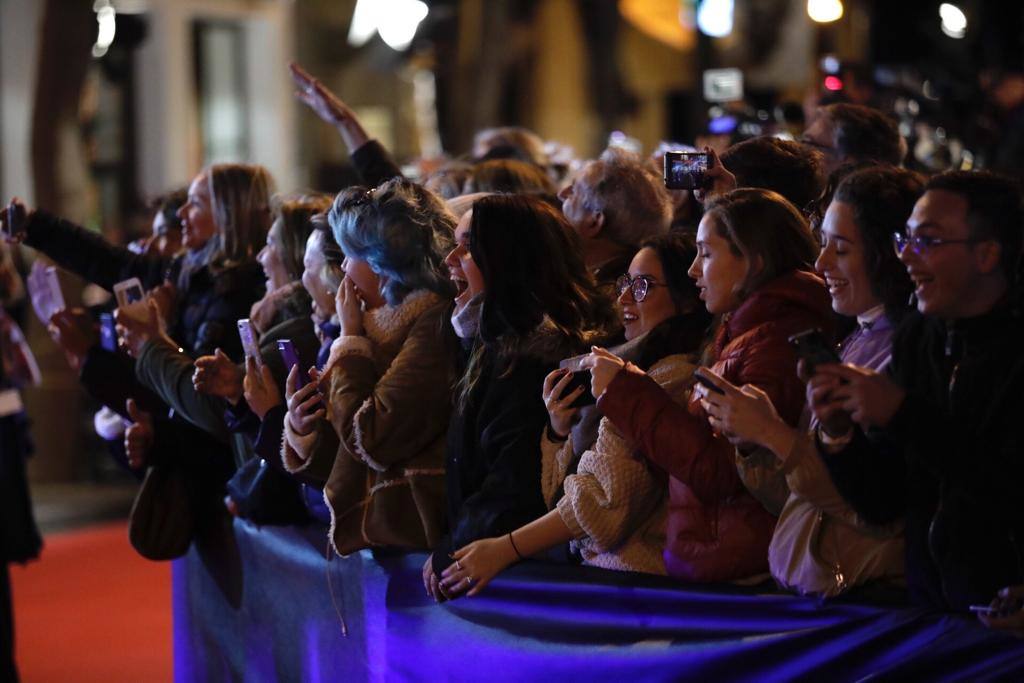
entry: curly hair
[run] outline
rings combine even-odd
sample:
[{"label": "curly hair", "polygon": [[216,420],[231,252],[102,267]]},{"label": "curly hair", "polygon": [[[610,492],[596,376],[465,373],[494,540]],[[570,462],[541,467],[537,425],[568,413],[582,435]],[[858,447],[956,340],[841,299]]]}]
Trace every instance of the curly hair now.
[{"label": "curly hair", "polygon": [[443,260],[452,247],[456,220],[439,197],[422,186],[402,178],[394,178],[373,189],[357,186],[344,190],[337,195],[327,216],[337,242],[346,255],[366,261],[376,273],[387,278],[381,287],[384,298],[390,306],[400,303],[409,292],[424,288],[448,298],[455,293]]}]

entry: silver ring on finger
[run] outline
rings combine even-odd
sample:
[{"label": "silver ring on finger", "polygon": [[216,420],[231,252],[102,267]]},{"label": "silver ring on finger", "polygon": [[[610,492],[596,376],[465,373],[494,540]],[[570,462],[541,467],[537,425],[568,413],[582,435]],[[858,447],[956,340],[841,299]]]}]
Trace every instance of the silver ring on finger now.
[{"label": "silver ring on finger", "polygon": [[457,570],[462,571],[462,567],[459,560],[455,560],[455,562],[454,563],[457,569]]}]

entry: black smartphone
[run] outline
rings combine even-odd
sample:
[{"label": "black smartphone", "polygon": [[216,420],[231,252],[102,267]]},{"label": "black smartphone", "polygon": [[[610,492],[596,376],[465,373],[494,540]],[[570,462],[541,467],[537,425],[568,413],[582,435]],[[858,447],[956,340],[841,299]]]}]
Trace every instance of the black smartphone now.
[{"label": "black smartphone", "polygon": [[100,314],[99,318],[100,328],[100,343],[102,348],[108,351],[116,352],[118,348],[118,342],[113,314],[106,312]]},{"label": "black smartphone", "polygon": [[799,358],[804,361],[808,373],[814,374],[817,364],[842,363],[834,346],[829,343],[821,329],[817,328],[812,328],[789,337],[789,342],[795,346]]},{"label": "black smartphone", "polygon": [[698,368],[693,372],[693,376],[696,381],[711,391],[724,396],[725,391],[717,385],[706,375]]},{"label": "black smartphone", "polygon": [[712,163],[709,153],[701,152],[666,151],[664,155],[664,180],[666,188],[678,190],[691,190],[703,188],[708,185],[707,171]]},{"label": "black smartphone", "polygon": [[278,340],[277,345],[288,373],[294,365],[298,367],[297,388],[305,387],[310,381],[308,374],[301,366],[298,355],[291,340]]},{"label": "black smartphone", "polygon": [[578,388],[583,386],[583,391],[569,406],[573,408],[580,408],[597,403],[591,391],[591,373],[589,369],[582,367],[581,362],[590,354],[584,354],[579,356],[571,357],[560,362],[559,367],[570,372],[572,377],[561,396],[567,396]]}]

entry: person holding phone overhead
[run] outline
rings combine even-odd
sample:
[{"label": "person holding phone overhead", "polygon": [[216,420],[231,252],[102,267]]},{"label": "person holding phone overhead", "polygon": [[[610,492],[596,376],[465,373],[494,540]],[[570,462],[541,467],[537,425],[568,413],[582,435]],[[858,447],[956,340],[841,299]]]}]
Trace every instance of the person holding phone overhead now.
[{"label": "person holding phone overhead", "polygon": [[[523,555],[530,556],[552,546],[570,541],[579,549],[585,564],[616,570],[666,574],[662,554],[665,533],[667,486],[663,475],[646,462],[633,456],[634,446],[606,418],[600,421],[596,442],[583,453],[575,473],[567,472],[574,456],[570,428],[577,410],[571,407],[583,391],[590,392],[590,386],[569,389],[572,373],[560,368],[548,374],[544,381],[544,400],[549,414],[548,432],[559,442],[552,448],[542,446],[542,488],[549,513],[503,536],[475,541],[453,553],[460,565],[450,565],[444,572],[443,584],[450,594],[476,594],[500,571]],[[624,331],[632,356],[681,406],[688,402],[700,346],[706,337],[711,320],[686,269],[697,255],[693,236],[671,233],[645,241],[618,284]]]},{"label": "person holding phone overhead", "polygon": [[[706,395],[703,403],[711,426],[738,445],[756,444],[763,450],[741,462],[740,473],[755,496],[762,492],[758,486],[781,473],[790,489],[768,550],[771,573],[779,584],[801,594],[832,597],[879,580],[874,593],[898,587],[903,575],[903,540],[901,520],[885,525],[868,525],[843,499],[831,481],[814,435],[820,430],[826,440],[850,427],[846,414],[838,412],[824,422],[812,418],[809,430],[790,426],[779,417],[766,394],[754,386],[737,387],[716,376],[724,395]],[[857,327],[840,345],[839,360],[883,372],[890,362],[894,329],[907,313],[912,284],[891,246],[891,234],[901,231],[924,185],[916,173],[889,167],[870,167],[847,176],[838,187],[822,223],[821,248],[815,267],[826,280],[836,313],[856,319]],[[818,380],[807,387],[809,403],[821,406],[835,385]],[[802,357],[804,374],[814,376],[809,357]],[[816,353],[810,348],[811,356],[827,357],[827,353]]]},{"label": "person holding phone overhead", "polygon": [[[712,200],[697,230],[697,255],[689,270],[708,312],[723,319],[705,355],[717,373],[735,384],[752,384],[767,392],[788,424],[796,425],[804,404],[804,387],[796,375],[797,358],[787,338],[809,327],[821,327],[831,334],[831,314],[825,283],[810,270],[817,251],[808,227],[799,211],[777,193],[756,189],[738,189]],[[603,349],[595,349],[590,360],[599,410],[653,463],[669,474],[669,508],[664,561],[669,576],[699,582],[747,580],[766,572],[768,545],[776,519],[745,487],[736,469],[737,449],[708,425],[705,413],[696,400],[684,408],[642,370]],[[706,394],[697,386],[694,397]]]}]

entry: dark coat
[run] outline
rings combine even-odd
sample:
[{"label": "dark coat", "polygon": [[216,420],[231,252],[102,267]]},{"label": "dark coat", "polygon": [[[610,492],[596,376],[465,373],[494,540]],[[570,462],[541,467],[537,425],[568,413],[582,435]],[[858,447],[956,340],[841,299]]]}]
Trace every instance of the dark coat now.
[{"label": "dark coat", "polygon": [[[726,581],[748,577],[768,570],[768,547],[776,520],[746,489],[737,472],[734,447],[723,437],[713,434],[698,403],[683,408],[649,377],[621,371],[612,381],[597,406],[627,437],[639,445],[646,458],[669,474],[669,514],[665,555],[666,569],[671,576],[692,581]],[[792,272],[760,287],[721,325],[714,343],[715,371],[735,385],[752,384],[768,393],[782,418],[791,425],[797,424],[803,405],[803,386],[796,374],[797,358],[787,336],[814,326],[830,330],[831,312],[829,298],[822,281],[810,273]]]},{"label": "dark coat", "polygon": [[868,522],[884,523],[906,516],[906,576],[912,600],[920,604],[965,611],[970,604],[988,604],[1002,586],[1024,583],[1024,511],[1019,490],[1024,477],[1024,318],[1019,308],[1007,303],[984,315],[950,325],[914,312],[905,319],[894,336],[891,375],[908,392],[905,400],[885,430],[855,433],[854,441],[841,452],[824,457],[838,490]]},{"label": "dark coat", "polygon": [[552,329],[540,329],[524,346],[512,355],[511,371],[508,360],[500,359],[496,349],[483,349],[479,378],[463,405],[453,413],[448,432],[446,463],[447,499],[449,530],[434,549],[432,557],[434,571],[438,576],[452,561],[449,554],[475,540],[506,534],[547,513],[541,489],[541,435],[548,422],[548,415],[542,399],[543,379],[562,359],[586,352]]},{"label": "dark coat", "polygon": [[[178,292],[178,311],[176,323],[168,333],[193,357],[211,354],[218,347],[234,360],[240,361],[243,354],[236,324],[237,319],[248,317],[252,304],[264,294],[265,277],[259,264],[254,260],[214,271],[210,265],[199,268],[191,275],[184,290]],[[40,250],[63,267],[108,290],[122,280],[136,276],[146,290],[159,285],[166,280],[176,281],[185,257],[164,258],[136,254],[107,242],[99,235],[41,210],[35,210],[26,224],[26,244]]]}]

